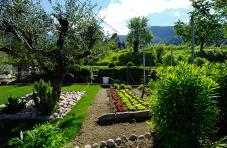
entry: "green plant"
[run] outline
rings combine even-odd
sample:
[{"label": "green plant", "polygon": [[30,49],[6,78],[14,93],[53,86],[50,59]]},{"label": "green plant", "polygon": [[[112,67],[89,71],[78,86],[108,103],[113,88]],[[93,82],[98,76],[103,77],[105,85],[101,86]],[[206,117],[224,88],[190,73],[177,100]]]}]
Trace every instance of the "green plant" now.
[{"label": "green plant", "polygon": [[108,67],[110,68],[114,68],[116,65],[114,62],[112,63],[110,63]]},{"label": "green plant", "polygon": [[13,138],[9,141],[9,145],[14,146],[12,147],[23,148],[58,148],[62,147],[65,143],[65,140],[63,136],[63,132],[56,126],[53,125],[49,123],[44,124],[40,125],[39,125],[34,128],[33,130],[29,130],[24,132],[21,131],[20,136],[19,138]]},{"label": "green plant", "polygon": [[8,99],[8,102],[6,107],[2,110],[0,111],[3,113],[12,114],[16,113],[25,108],[25,106],[26,102],[24,100],[20,100],[17,98],[13,98],[11,95]]},{"label": "green plant", "polygon": [[197,57],[194,62],[197,66],[201,66],[200,67],[209,62],[207,59],[199,57]]},{"label": "green plant", "polygon": [[132,62],[128,62],[127,65],[128,67],[133,66],[134,66],[136,65]]},{"label": "green plant", "polygon": [[158,140],[162,147],[183,147],[187,148],[195,147],[199,147],[201,143],[200,142],[206,139],[213,130],[215,125],[218,113],[218,109],[215,102],[216,93],[218,86],[212,79],[207,77],[202,74],[203,70],[196,66],[184,63],[180,63],[180,64],[174,67],[165,67],[167,68],[160,67],[158,70],[158,75],[159,79],[156,83],[156,90],[152,99],[152,119],[155,124],[155,131],[156,131]]},{"label": "green plant", "polygon": [[115,89],[119,89],[120,87],[120,85],[116,83],[113,85],[114,90]]},{"label": "green plant", "polygon": [[54,110],[56,106],[57,100],[56,93],[52,91],[51,87],[50,82],[46,83],[45,81],[41,79],[39,82],[35,82],[34,85],[33,94],[33,98],[35,105],[36,109],[43,115],[47,115],[51,114]]},{"label": "green plant", "polygon": [[227,136],[224,137],[219,140],[215,142],[213,142],[211,147],[214,148],[226,148],[227,146]]},{"label": "green plant", "polygon": [[175,57],[170,55],[171,54],[167,54],[163,56],[162,61],[165,66],[172,66],[176,65],[176,62]]}]

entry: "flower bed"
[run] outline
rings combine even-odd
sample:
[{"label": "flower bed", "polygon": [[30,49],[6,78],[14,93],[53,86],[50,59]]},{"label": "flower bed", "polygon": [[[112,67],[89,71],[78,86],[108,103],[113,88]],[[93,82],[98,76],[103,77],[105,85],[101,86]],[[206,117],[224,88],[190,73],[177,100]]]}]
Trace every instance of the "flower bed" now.
[{"label": "flower bed", "polygon": [[111,93],[112,98],[115,106],[116,106],[117,111],[121,112],[128,111],[136,111],[145,110],[147,109],[149,104],[145,101],[141,99],[136,95],[135,96],[132,92],[127,89],[123,89],[121,90],[112,90]]}]

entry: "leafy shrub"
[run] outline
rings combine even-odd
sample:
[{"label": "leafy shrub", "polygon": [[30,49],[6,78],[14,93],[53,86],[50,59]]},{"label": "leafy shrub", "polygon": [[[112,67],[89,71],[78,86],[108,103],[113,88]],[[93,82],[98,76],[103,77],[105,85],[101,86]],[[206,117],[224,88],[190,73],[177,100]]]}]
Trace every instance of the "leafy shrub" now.
[{"label": "leafy shrub", "polygon": [[113,86],[114,89],[119,89],[120,87],[120,85],[115,83]]},{"label": "leafy shrub", "polygon": [[[139,66],[143,64],[143,54],[142,52],[136,53],[132,52],[134,53],[129,52],[128,53],[120,55],[119,60],[119,65],[127,65],[128,62],[132,62],[135,66]],[[147,66],[155,66],[155,55],[151,52],[146,52],[145,58],[146,62],[145,60]]]},{"label": "leafy shrub", "polygon": [[197,57],[194,62],[197,66],[201,66],[200,67],[204,65],[204,64],[209,62],[207,59],[203,58]]},{"label": "leafy shrub", "polygon": [[217,89],[218,95],[221,96],[217,98],[218,105],[220,109],[219,123],[218,123],[220,128],[220,132],[226,134],[224,131],[226,131],[227,113],[227,63],[211,63],[203,67],[204,68],[203,72],[205,72],[205,75],[212,78],[214,80],[219,84],[219,88]]},{"label": "leafy shrub", "polygon": [[65,144],[65,140],[63,136],[63,132],[56,126],[47,123],[35,127],[33,130],[30,130],[23,132],[20,133],[20,137],[18,138],[13,138],[9,141],[9,145],[14,146],[12,147],[23,148],[58,148],[63,147],[61,146]]},{"label": "leafy shrub", "polygon": [[[176,62],[174,56],[170,57],[172,56],[169,54],[165,54],[167,55],[163,56],[162,61],[164,65],[168,66],[172,66],[176,65]],[[171,64],[171,60],[172,58],[172,62]]]},{"label": "leafy shrub", "polygon": [[33,93],[33,97],[36,109],[43,115],[47,115],[51,114],[54,110],[56,106],[57,101],[57,97],[56,93],[54,93],[53,94],[52,89],[49,81],[47,84],[44,80],[40,80],[39,82],[35,82],[34,85]]},{"label": "leafy shrub", "polygon": [[227,61],[227,51],[221,50],[207,50],[209,51],[196,52],[196,57],[200,57],[205,58],[211,62],[225,62],[226,59]]},{"label": "leafy shrub", "polygon": [[127,65],[128,67],[133,66],[134,66],[136,65],[132,62],[128,62]]},{"label": "leafy shrub", "polygon": [[26,102],[22,100],[17,99],[19,98],[13,98],[11,95],[8,99],[8,102],[6,106],[3,110],[1,110],[2,113],[13,114],[18,112],[25,108]]},{"label": "leafy shrub", "polygon": [[110,63],[108,67],[111,68],[115,67],[116,65],[114,62],[112,63]]},{"label": "leafy shrub", "polygon": [[224,137],[217,141],[211,144],[213,145],[210,147],[215,148],[226,148],[227,146],[227,136]]},{"label": "leafy shrub", "polygon": [[202,70],[198,67],[185,63],[181,63],[175,67],[159,68],[158,71],[158,75],[159,79],[156,83],[156,91],[152,99],[152,119],[155,124],[155,130],[157,134],[157,138],[162,147],[183,147],[187,148],[195,147],[199,147],[200,141],[207,138],[214,128],[216,121],[218,113],[218,109],[214,101],[216,94],[216,90],[218,87],[217,83],[210,78],[206,77],[202,74]]},{"label": "leafy shrub", "polygon": [[162,56],[163,56],[165,51],[164,46],[163,44],[159,44],[157,48],[156,49],[156,63],[162,63]]}]

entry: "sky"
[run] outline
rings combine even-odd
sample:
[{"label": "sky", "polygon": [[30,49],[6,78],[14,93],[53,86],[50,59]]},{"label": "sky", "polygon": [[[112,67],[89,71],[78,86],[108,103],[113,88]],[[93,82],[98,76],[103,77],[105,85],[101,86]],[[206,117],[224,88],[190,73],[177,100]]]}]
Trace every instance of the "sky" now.
[{"label": "sky", "polygon": [[[98,14],[100,18],[104,18],[103,19],[108,25],[104,23],[102,24],[105,32],[107,32],[111,34],[116,32],[117,33],[121,35],[125,35],[127,34],[129,30],[128,31],[127,25],[130,19],[134,17],[143,16],[147,17],[149,20],[149,26],[173,26],[176,21],[180,19],[182,21],[187,22],[189,18],[188,14],[191,10],[192,9],[190,0],[91,0],[92,3],[96,3],[97,4],[97,8],[101,7],[101,9]],[[43,5],[46,9],[50,9],[47,3],[48,0],[44,0]],[[63,3],[64,0],[57,0],[62,3]],[[82,1],[84,0],[79,0]],[[110,25],[111,27],[108,26]]]}]

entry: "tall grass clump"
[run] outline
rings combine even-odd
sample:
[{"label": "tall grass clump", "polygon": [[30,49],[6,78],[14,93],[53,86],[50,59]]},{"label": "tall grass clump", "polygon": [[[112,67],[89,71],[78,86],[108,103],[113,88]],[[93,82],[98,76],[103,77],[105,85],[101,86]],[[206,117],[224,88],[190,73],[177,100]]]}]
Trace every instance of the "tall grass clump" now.
[{"label": "tall grass clump", "polygon": [[63,133],[61,129],[56,126],[49,123],[45,123],[47,124],[44,124],[36,126],[35,127],[33,130],[29,130],[20,133],[20,137],[17,137],[13,138],[9,141],[9,145],[12,147],[19,148],[61,148],[65,143],[65,138],[63,137]]},{"label": "tall grass clump", "polygon": [[151,108],[152,112],[152,120],[155,125],[155,131],[157,135],[157,143],[156,147],[175,148],[183,148],[200,147],[203,141],[206,141],[210,133],[213,132],[216,121],[217,116],[219,111],[214,100],[216,97],[216,90],[218,86],[216,82],[202,73],[200,68],[193,65],[188,64],[181,62],[175,67],[165,67],[167,68],[160,67],[157,74],[159,78],[156,82],[154,87],[152,82],[150,87],[155,88],[154,94],[152,98]]},{"label": "tall grass clump", "polygon": [[204,68],[203,72],[205,72],[205,75],[212,78],[215,81],[219,84],[219,89],[218,87],[217,91],[220,97],[217,98],[218,105],[220,109],[220,111],[218,125],[220,129],[218,132],[219,135],[217,136],[221,136],[226,135],[227,129],[226,122],[227,124],[227,62],[223,63],[212,63],[208,64],[203,67]]}]

